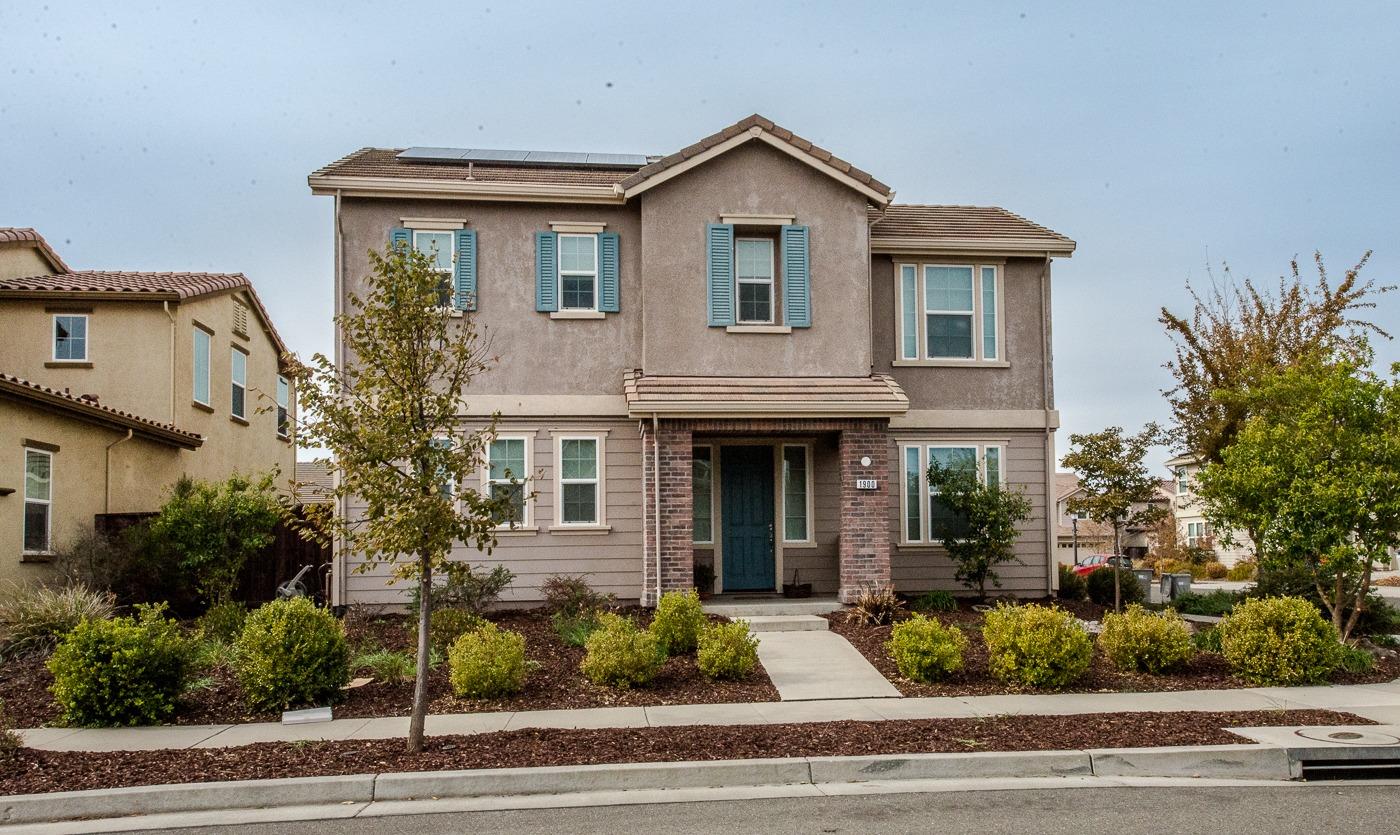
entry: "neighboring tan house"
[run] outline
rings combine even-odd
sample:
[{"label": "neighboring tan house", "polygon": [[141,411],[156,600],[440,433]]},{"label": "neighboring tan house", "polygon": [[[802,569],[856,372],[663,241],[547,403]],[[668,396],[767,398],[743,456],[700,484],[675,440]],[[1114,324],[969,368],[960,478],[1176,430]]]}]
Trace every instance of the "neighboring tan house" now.
[{"label": "neighboring tan house", "polygon": [[[1035,509],[1015,547],[1019,561],[999,568],[1004,591],[1044,596],[1054,585],[1054,409],[1050,352],[1050,264],[1076,248],[1068,238],[1000,208],[896,205],[889,185],[758,115],[666,156],[416,148],[359,150],[311,174],[312,193],[334,196],[337,310],[370,272],[367,253],[397,241],[437,255],[447,298],[484,330],[499,361],[462,391],[462,428],[481,426],[495,410],[501,416],[488,467],[466,488],[510,493],[519,501],[491,556],[459,545],[454,559],[507,566],[518,576],[506,599],[532,602],[551,573],[585,574],[600,590],[650,604],[661,591],[692,587],[697,563],[713,567],[716,592],[772,593],[795,579],[848,601],[863,588],[891,582],[902,592],[957,588],[950,560],[930,534],[930,518],[949,515],[922,477],[933,459],[1025,490]],[[404,600],[383,569],[358,574],[359,557],[338,549],[334,603]],[[511,486],[506,475],[528,476],[526,490]],[[348,501],[338,511],[358,515],[364,506]]]},{"label": "neighboring tan house", "polygon": [[[5,381],[7,412],[15,416],[0,429],[0,462],[0,488],[15,487],[16,493],[0,498],[0,578],[9,577],[15,562],[41,564],[72,538],[92,529],[94,513],[150,512],[158,509],[163,492],[181,475],[220,480],[235,472],[253,474],[277,470],[289,481],[296,461],[292,436],[293,392],[283,372],[285,347],[247,278],[237,274],[76,271],[68,269],[34,230],[0,229],[0,317],[6,325],[0,340],[0,373]],[[43,571],[23,569],[23,578],[38,578]],[[28,481],[25,491],[7,482]]]},{"label": "neighboring tan house", "polygon": [[1173,496],[1172,507],[1178,531],[1179,542],[1184,546],[1206,548],[1215,552],[1217,560],[1228,566],[1234,566],[1238,561],[1253,559],[1254,549],[1252,541],[1245,532],[1234,532],[1229,538],[1232,544],[1226,545],[1223,537],[1219,536],[1205,517],[1201,500],[1193,493],[1194,475],[1202,468],[1199,459],[1190,455],[1179,455],[1167,461],[1166,465],[1172,473]]},{"label": "neighboring tan house", "polygon": [[[1083,512],[1073,513],[1068,508],[1069,500],[1080,494],[1078,475],[1072,472],[1056,472],[1056,480],[1058,496],[1056,505],[1058,525],[1057,548],[1058,562],[1072,564],[1092,554],[1111,554],[1113,550],[1113,531],[1110,525],[1092,522]],[[1137,559],[1146,556],[1155,544],[1151,525],[1129,525],[1121,536],[1121,549],[1123,554]],[[1171,503],[1170,482],[1159,482],[1151,504],[1167,510]],[[1141,512],[1147,505],[1140,503],[1133,506],[1133,513]]]}]

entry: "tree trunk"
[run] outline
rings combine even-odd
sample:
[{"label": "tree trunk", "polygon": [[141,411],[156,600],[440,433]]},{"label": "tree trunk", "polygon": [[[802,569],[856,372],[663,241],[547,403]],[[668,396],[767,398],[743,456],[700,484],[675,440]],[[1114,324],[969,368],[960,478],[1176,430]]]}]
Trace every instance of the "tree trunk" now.
[{"label": "tree trunk", "polygon": [[[1115,612],[1121,611],[1121,576],[1122,566],[1113,562],[1110,566],[1114,573],[1114,608]],[[1114,545],[1112,558],[1117,558],[1121,552],[1120,531],[1119,524],[1115,522],[1113,527],[1114,533]]]},{"label": "tree trunk", "polygon": [[1362,609],[1365,604],[1365,599],[1370,587],[1373,564],[1369,554],[1367,554],[1361,582],[1355,594],[1352,611],[1347,621],[1344,629],[1340,630],[1340,639],[1344,642],[1348,641],[1359,619]]},{"label": "tree trunk", "polygon": [[420,563],[418,632],[415,687],[407,745],[408,754],[420,753],[424,746],[424,734],[428,700],[429,652],[429,630],[432,605],[432,589],[431,560],[427,554],[420,554]]}]

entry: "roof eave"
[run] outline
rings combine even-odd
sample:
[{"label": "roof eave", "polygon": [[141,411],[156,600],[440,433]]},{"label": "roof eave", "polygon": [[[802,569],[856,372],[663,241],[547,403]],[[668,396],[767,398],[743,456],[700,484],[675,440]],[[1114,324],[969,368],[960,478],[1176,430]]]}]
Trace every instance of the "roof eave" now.
[{"label": "roof eave", "polygon": [[336,176],[313,174],[308,177],[308,183],[313,195],[335,195],[358,197],[411,197],[435,199],[465,199],[519,202],[552,202],[622,204],[627,200],[619,186],[613,185],[582,185],[546,184],[380,177]]},{"label": "roof eave", "polygon": [[178,302],[182,300],[180,294],[169,291],[133,291],[127,290],[83,291],[5,288],[0,290],[0,298],[47,300],[72,300],[152,302],[171,301]]},{"label": "roof eave", "polygon": [[871,240],[871,252],[879,254],[935,255],[952,255],[967,254],[986,255],[1063,257],[1070,258],[1076,249],[1075,241],[1041,238],[997,239],[937,238],[898,236],[882,236],[872,233]]},{"label": "roof eave", "polygon": [[58,394],[17,384],[7,380],[0,380],[0,396],[15,401],[37,405],[50,411],[62,413],[87,422],[113,429],[132,431],[133,435],[157,442],[190,450],[201,447],[203,440],[200,436],[146,423],[140,420],[111,412],[99,407],[78,402]]},{"label": "roof eave", "polygon": [[908,401],[873,403],[854,401],[825,401],[809,404],[804,404],[779,401],[687,401],[638,399],[628,402],[629,417],[638,418],[655,416],[661,418],[706,418],[736,415],[752,418],[841,418],[896,417],[908,412]]}]

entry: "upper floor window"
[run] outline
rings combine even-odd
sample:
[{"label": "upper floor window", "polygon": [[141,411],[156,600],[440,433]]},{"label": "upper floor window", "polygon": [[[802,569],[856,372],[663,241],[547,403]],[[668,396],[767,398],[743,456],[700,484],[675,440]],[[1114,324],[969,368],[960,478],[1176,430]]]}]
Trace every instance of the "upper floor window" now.
[{"label": "upper floor window", "polygon": [[1189,477],[1185,467],[1178,467],[1175,472],[1176,484],[1176,491],[1177,495],[1186,495],[1190,491],[1189,481]]},{"label": "upper floor window", "polygon": [[774,320],[775,275],[774,242],[771,238],[740,237],[735,240],[735,271],[738,324],[771,324]]},{"label": "upper floor window", "polygon": [[558,233],[559,263],[560,310],[598,310],[598,236],[594,234],[578,234]]},{"label": "upper floor window", "polygon": [[897,319],[899,362],[959,362],[996,361],[1001,359],[1000,290],[998,267],[983,265],[899,264],[897,287],[899,313]]},{"label": "upper floor window", "polygon": [[981,482],[997,486],[1004,482],[1004,448],[1001,444],[961,443],[957,444],[906,445],[901,447],[901,467],[903,472],[904,488],[901,498],[903,542],[935,544],[950,532],[957,531],[964,521],[939,499],[939,490],[928,483],[927,474],[930,463],[935,461],[945,468],[975,473]]},{"label": "upper floor window", "polygon": [[284,376],[279,375],[277,379],[276,401],[277,433],[279,437],[288,438],[290,428],[289,411],[290,384],[288,379]]},{"label": "upper floor window", "polygon": [[237,418],[246,420],[247,362],[247,354],[235,347],[231,349],[231,414]]},{"label": "upper floor window", "polygon": [[22,551],[26,553],[43,554],[51,551],[52,454],[48,451],[25,448],[23,539]]},{"label": "upper floor window", "polygon": [[434,270],[440,275],[438,295],[440,307],[449,308],[453,306],[454,298],[453,266],[455,253],[454,235],[453,231],[419,230],[412,230],[413,249],[432,258]]},{"label": "upper floor window", "polygon": [[192,358],[193,376],[193,388],[192,397],[194,401],[206,406],[211,405],[211,394],[210,371],[212,334],[197,325],[193,330],[193,354]]},{"label": "upper floor window", "polygon": [[88,316],[83,314],[58,314],[53,317],[53,360],[79,362],[88,361]]}]

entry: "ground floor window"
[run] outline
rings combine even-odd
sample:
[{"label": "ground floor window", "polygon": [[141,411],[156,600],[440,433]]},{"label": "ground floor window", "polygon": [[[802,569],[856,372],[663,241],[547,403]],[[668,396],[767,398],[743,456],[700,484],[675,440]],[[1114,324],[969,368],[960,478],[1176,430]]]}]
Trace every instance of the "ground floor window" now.
[{"label": "ground floor window", "polygon": [[1199,547],[1205,544],[1206,536],[1206,523],[1202,521],[1187,522],[1186,528],[1187,530],[1187,541],[1188,547]]},{"label": "ground floor window", "polygon": [[714,539],[713,522],[713,446],[697,446],[692,449],[692,494],[693,542],[697,544],[713,544]]},{"label": "ground floor window", "polygon": [[811,446],[803,444],[785,444],[782,448],[783,535],[784,543],[805,543],[811,541],[810,523],[811,511]]},{"label": "ground floor window", "polygon": [[526,499],[526,484],[528,477],[527,463],[530,445],[528,436],[499,436],[490,442],[488,449],[487,485],[491,499],[509,497],[508,510],[497,514],[494,520],[498,527],[516,527],[528,524],[529,504]]},{"label": "ground floor window", "polygon": [[923,543],[936,544],[946,536],[957,533],[964,523],[939,497],[937,489],[930,486],[926,476],[930,464],[935,461],[945,468],[974,472],[983,483],[998,485],[1004,482],[1004,445],[995,443],[969,442],[950,443],[912,443],[901,445],[900,454],[903,482],[901,501],[903,539],[907,543]]},{"label": "ground floor window", "polygon": [[24,499],[23,551],[27,553],[48,553],[51,549],[52,467],[52,453],[42,450],[26,449],[24,478],[25,488]]},{"label": "ground floor window", "polygon": [[601,525],[603,520],[601,442],[597,436],[559,436],[558,441],[558,499],[559,515],[556,521],[561,525]]}]

